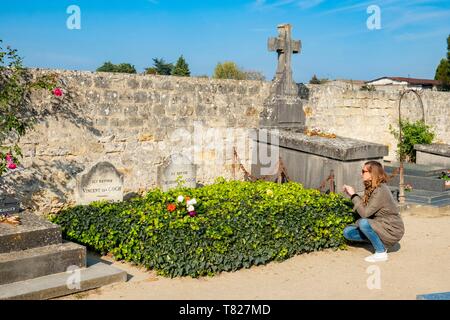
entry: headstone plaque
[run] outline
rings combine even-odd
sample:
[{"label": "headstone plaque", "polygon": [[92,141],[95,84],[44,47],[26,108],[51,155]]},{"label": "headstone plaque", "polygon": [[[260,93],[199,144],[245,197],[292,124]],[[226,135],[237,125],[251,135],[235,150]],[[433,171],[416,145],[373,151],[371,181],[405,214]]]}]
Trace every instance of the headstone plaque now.
[{"label": "headstone plaque", "polygon": [[119,173],[115,167],[110,162],[100,162],[85,173],[82,173],[77,180],[77,204],[86,205],[95,201],[105,201],[118,202],[123,201],[123,174]]},{"label": "headstone plaque", "polygon": [[0,215],[12,214],[19,213],[20,209],[20,204],[18,200],[11,197],[12,196],[0,195]]},{"label": "headstone plaque", "polygon": [[182,155],[173,155],[164,161],[164,164],[158,167],[158,178],[157,176],[158,184],[164,192],[170,189],[176,188],[178,185],[178,179],[183,180],[183,187],[195,188],[197,184],[196,179],[196,166],[186,157]]}]

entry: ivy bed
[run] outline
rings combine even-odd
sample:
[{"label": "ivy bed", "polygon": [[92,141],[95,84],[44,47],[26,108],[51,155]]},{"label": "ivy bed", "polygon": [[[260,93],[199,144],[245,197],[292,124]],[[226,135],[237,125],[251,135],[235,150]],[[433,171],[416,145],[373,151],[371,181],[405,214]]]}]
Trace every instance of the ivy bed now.
[{"label": "ivy bed", "polygon": [[277,184],[272,182],[251,182],[229,181],[219,177],[214,184],[195,189],[179,188],[165,192],[155,188],[143,196],[119,203],[96,202],[90,205],[70,208],[50,217],[51,221],[60,225],[66,239],[80,243],[102,254],[111,253],[116,260],[124,260],[155,270],[161,275],[170,277],[183,276],[197,277],[216,274],[222,271],[233,271],[274,261],[281,261],[298,254],[329,248],[345,248],[345,241],[342,235],[343,228],[356,220],[349,201],[338,194],[322,194],[316,190],[305,189],[298,183]]}]

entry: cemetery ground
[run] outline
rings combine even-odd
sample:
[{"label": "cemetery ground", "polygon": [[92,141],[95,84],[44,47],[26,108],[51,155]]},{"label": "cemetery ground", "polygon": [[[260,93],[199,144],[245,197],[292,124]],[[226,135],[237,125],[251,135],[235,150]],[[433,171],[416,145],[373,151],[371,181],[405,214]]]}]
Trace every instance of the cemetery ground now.
[{"label": "cemetery ground", "polygon": [[[439,292],[448,292],[450,287],[449,267],[450,263],[450,207],[440,209],[428,207],[417,206],[402,212],[406,233],[399,246],[392,248],[389,255],[389,261],[377,264],[368,264],[363,258],[370,254],[370,246],[365,245],[349,246],[347,250],[328,250],[299,255],[282,262],[274,262],[261,266],[254,266],[249,269],[242,269],[235,272],[224,272],[213,277],[202,277],[197,279],[186,277],[173,279],[157,276],[155,272],[136,267],[128,263],[116,262],[107,256],[101,257],[91,253],[90,260],[102,260],[112,264],[128,273],[128,281],[60,298],[58,299],[172,299],[189,300],[204,299],[208,300],[223,299],[245,300],[250,299],[288,299],[416,299],[416,295]],[[373,266],[378,266],[380,274],[380,289],[369,289],[367,283],[375,270]]]}]

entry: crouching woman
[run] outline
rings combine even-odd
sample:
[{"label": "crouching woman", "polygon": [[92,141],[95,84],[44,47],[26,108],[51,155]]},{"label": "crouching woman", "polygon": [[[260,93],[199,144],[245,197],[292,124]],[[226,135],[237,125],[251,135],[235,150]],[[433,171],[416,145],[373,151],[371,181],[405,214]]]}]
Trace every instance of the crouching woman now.
[{"label": "crouching woman", "polygon": [[359,242],[370,242],[375,250],[376,253],[364,259],[371,263],[384,261],[388,260],[387,249],[400,241],[404,234],[404,225],[399,212],[398,206],[386,184],[388,178],[381,164],[375,161],[368,161],[364,166],[361,173],[365,188],[364,194],[362,197],[355,193],[354,187],[344,185],[344,192],[350,196],[354,205],[354,209],[361,217],[356,223],[356,225],[350,225],[344,229],[344,236],[347,240]]}]

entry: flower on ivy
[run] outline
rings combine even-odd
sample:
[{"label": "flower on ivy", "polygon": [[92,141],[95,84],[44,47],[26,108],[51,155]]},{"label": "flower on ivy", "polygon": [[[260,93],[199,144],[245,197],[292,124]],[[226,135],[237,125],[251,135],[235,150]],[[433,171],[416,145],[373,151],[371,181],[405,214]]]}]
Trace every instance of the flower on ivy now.
[{"label": "flower on ivy", "polygon": [[192,199],[187,201],[187,205],[193,205],[197,204],[197,202],[195,198]]},{"label": "flower on ivy", "polygon": [[177,202],[181,202],[179,203],[183,202],[184,198],[181,194],[180,196],[177,197]]},{"label": "flower on ivy", "polygon": [[52,92],[55,96],[60,97],[63,95],[63,92],[61,88],[54,88],[52,91]]},{"label": "flower on ivy", "polygon": [[267,196],[268,195],[269,196],[273,196],[273,191],[269,189],[266,191]]},{"label": "flower on ivy", "polygon": [[188,206],[187,210],[190,212],[194,212],[195,210],[194,206],[193,205],[189,205],[191,206]]},{"label": "flower on ivy", "polygon": [[196,216],[198,214],[194,211],[190,211],[192,212],[189,212],[189,216],[192,217]]},{"label": "flower on ivy", "polygon": [[176,205],[171,203],[172,204],[168,204],[167,206],[167,210],[170,212],[172,212],[176,210]]}]

